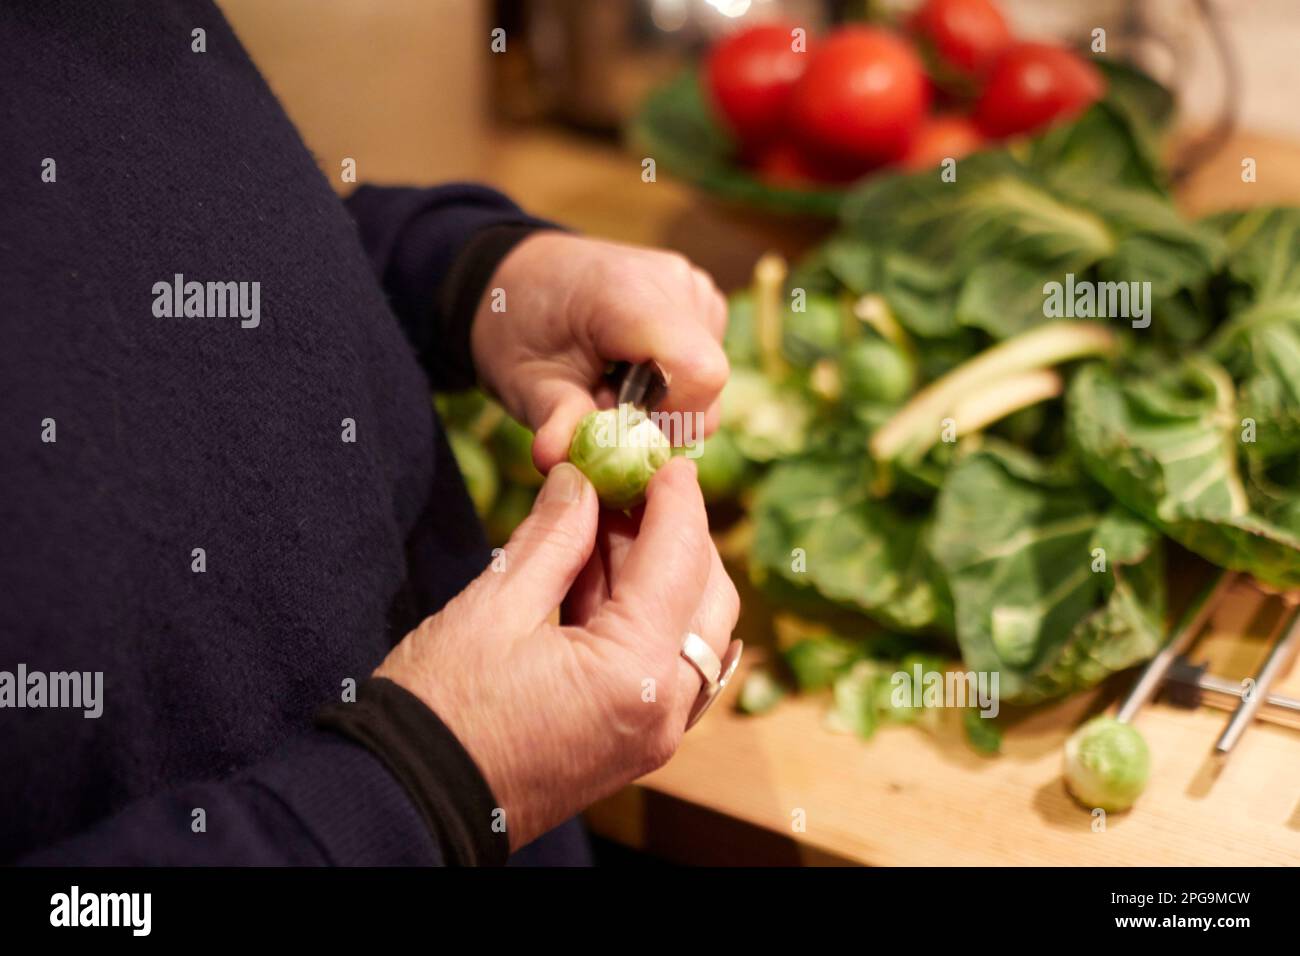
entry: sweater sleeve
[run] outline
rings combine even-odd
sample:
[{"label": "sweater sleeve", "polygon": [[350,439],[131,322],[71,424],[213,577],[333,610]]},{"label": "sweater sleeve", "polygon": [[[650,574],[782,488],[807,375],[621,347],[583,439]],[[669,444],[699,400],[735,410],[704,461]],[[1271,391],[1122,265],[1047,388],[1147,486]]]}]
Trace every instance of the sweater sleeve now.
[{"label": "sweater sleeve", "polygon": [[378,759],[362,747],[326,731],[315,731],[290,745],[278,755],[227,780],[190,785],[133,802],[108,819],[53,846],[36,851],[19,862],[32,866],[107,865],[440,865],[445,862],[439,846],[404,789]]},{"label": "sweater sleeve", "polygon": [[477,765],[440,718],[416,697],[390,681],[372,678],[362,684],[355,704],[331,703],[316,717],[319,730],[295,742],[278,755],[225,781],[193,785],[137,801],[88,831],[31,855],[22,862],[33,865],[504,865],[510,848],[499,808]]},{"label": "sweater sleeve", "polygon": [[26,864],[40,866],[91,865],[225,865],[366,866],[503,865],[511,846],[493,795],[477,764],[438,716],[413,695],[389,680],[371,678],[360,686],[355,704],[329,704],[317,716],[318,730],[289,746],[275,757],[222,782],[196,784],[138,801],[89,831],[25,858]]},{"label": "sweater sleeve", "polygon": [[475,376],[470,347],[470,327],[478,301],[497,264],[522,239],[533,232],[553,225],[528,215],[501,193],[476,184],[453,184],[429,188],[359,186],[344,202],[357,225],[361,243],[404,331],[436,389],[455,390],[473,386]]}]

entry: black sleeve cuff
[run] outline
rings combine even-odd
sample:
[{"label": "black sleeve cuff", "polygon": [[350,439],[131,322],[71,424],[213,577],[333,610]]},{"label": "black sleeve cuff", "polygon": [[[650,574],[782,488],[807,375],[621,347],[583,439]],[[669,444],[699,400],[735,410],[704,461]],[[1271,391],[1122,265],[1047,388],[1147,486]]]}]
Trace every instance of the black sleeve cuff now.
[{"label": "black sleeve cuff", "polygon": [[472,324],[480,301],[499,264],[518,244],[535,232],[556,227],[538,223],[511,223],[485,227],[474,234],[457,256],[440,288],[434,312],[440,340],[445,343],[446,355],[459,361],[451,370],[450,380],[465,387],[472,385],[477,377],[472,362],[471,337]]},{"label": "black sleeve cuff", "polygon": [[447,865],[504,865],[509,853],[509,840],[503,824],[497,825],[499,806],[476,763],[447,726],[420,699],[392,681],[382,678],[371,678],[360,685],[356,703],[332,703],[317,713],[316,724],[357,742],[375,754],[403,786],[439,843]]},{"label": "black sleeve cuff", "polygon": [[[462,183],[426,188],[360,186],[344,201],[358,227],[358,237],[387,295],[388,301],[436,390],[459,390],[475,384],[469,329],[479,298],[497,265],[517,242],[536,229],[556,226],[529,215],[502,194],[484,186]],[[519,227],[508,239],[495,233],[496,227]]]}]

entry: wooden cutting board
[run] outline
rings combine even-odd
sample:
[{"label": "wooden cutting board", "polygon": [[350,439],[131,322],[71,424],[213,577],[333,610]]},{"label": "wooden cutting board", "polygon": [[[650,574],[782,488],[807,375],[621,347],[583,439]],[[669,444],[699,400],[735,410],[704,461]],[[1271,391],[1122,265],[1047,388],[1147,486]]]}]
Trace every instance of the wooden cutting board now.
[{"label": "wooden cutting board", "polygon": [[[1207,708],[1187,710],[1156,702],[1137,721],[1154,754],[1151,784],[1134,810],[1109,816],[1103,829],[1067,795],[1060,777],[1062,742],[1086,715],[1112,702],[1121,685],[1038,710],[1009,729],[1001,756],[984,758],[971,751],[954,725],[934,734],[911,727],[885,727],[868,743],[823,728],[824,699],[789,699],[768,716],[744,718],[730,709],[738,680],[667,766],[591,809],[587,817],[595,832],[684,862],[1063,865],[1300,864],[1300,731],[1259,722],[1247,732],[1229,761],[1218,765],[1209,754],[1228,714]],[[713,273],[724,289],[744,285],[756,256],[774,247],[792,258],[828,232],[825,224],[781,220],[723,207],[666,178],[644,184],[638,157],[561,134],[542,132],[502,136],[486,176],[534,212],[608,238],[679,248]],[[1300,144],[1240,134],[1182,185],[1180,200],[1190,214],[1268,202],[1300,202]],[[1223,676],[1237,679],[1253,674],[1265,655],[1272,616],[1262,594],[1246,584],[1230,592],[1192,656]],[[768,625],[761,601],[747,600],[741,632],[759,636]],[[1277,690],[1300,698],[1300,672],[1294,670]],[[1242,182],[1242,159],[1255,159],[1256,182]]]}]

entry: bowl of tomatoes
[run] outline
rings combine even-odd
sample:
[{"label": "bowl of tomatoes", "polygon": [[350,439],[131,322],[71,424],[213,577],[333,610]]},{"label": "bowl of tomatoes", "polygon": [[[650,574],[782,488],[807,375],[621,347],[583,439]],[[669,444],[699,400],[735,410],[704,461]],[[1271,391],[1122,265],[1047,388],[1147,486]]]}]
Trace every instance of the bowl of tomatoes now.
[{"label": "bowl of tomatoes", "polygon": [[913,172],[934,168],[984,149],[1010,147],[1078,120],[1099,104],[1145,129],[1162,125],[1173,107],[1169,95],[1150,78],[1100,52],[1081,52],[1056,42],[1015,37],[994,0],[925,0],[911,16],[896,22],[850,22],[819,36],[790,20],[771,20],[744,27],[717,40],[699,63],[650,95],[630,126],[631,139],[662,168],[726,199],[781,211],[833,217],[851,184],[883,172]]}]

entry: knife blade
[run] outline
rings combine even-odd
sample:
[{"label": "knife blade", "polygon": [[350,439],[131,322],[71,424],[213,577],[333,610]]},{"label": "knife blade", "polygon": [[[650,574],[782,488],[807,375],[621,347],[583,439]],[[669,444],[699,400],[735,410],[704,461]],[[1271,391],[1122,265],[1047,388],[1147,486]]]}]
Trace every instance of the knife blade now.
[{"label": "knife blade", "polygon": [[614,374],[618,381],[617,400],[619,404],[630,404],[643,411],[652,411],[666,395],[668,388],[668,379],[658,364],[652,361],[638,363],[618,363],[623,368],[616,368]]}]

